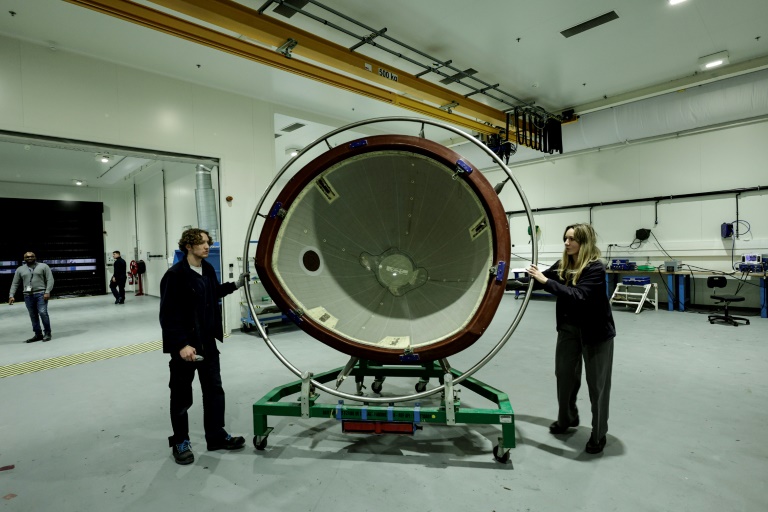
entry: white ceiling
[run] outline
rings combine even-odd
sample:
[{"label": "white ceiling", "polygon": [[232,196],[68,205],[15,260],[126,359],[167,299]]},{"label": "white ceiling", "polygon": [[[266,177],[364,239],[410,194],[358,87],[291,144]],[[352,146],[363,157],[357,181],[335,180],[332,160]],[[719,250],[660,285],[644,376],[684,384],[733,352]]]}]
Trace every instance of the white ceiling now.
[{"label": "white ceiling", "polygon": [[97,158],[95,153],[39,145],[0,141],[0,180],[4,181],[39,184],[50,184],[76,186],[75,180],[81,181],[82,186],[98,186],[99,177],[108,171],[110,167],[123,158],[123,156],[110,156],[110,162],[103,163]]},{"label": "white ceiling", "polygon": [[[376,30],[386,27],[388,35],[443,61],[451,60],[458,69],[474,68],[479,78],[515,96],[557,113],[571,107],[611,105],[611,99],[645,95],[646,89],[686,78],[690,85],[712,77],[698,71],[698,58],[727,49],[732,67],[748,70],[768,66],[768,0],[690,0],[672,7],[664,0],[544,0],[529,2],[506,0],[389,0],[382,2],[351,0],[323,0],[324,4]],[[300,111],[310,112],[308,127],[276,140],[278,162],[286,144],[302,147],[331,125],[388,115],[411,115],[408,111],[198,45],[59,0],[0,0],[0,34],[131,66],[285,105],[292,119],[300,119]],[[298,13],[289,19],[272,13],[273,4],[267,14],[345,46],[350,47],[357,41]],[[613,10],[620,18],[568,39],[559,32]],[[417,73],[415,65],[366,45],[357,50],[402,71]],[[310,3],[304,9],[349,28],[351,26]],[[239,0],[255,10],[266,3],[262,0]],[[473,98],[501,109],[506,107],[478,95]],[[0,180],[18,181],[2,167]],[[22,177],[25,163],[17,161],[14,173]],[[465,95],[469,90],[454,84],[450,88]],[[31,151],[15,151],[13,158],[20,158]],[[436,82],[443,78],[431,74],[424,77]],[[150,1],[136,2],[163,10]],[[0,156],[6,155],[7,147],[0,144]],[[369,35],[359,28],[357,34]]]}]

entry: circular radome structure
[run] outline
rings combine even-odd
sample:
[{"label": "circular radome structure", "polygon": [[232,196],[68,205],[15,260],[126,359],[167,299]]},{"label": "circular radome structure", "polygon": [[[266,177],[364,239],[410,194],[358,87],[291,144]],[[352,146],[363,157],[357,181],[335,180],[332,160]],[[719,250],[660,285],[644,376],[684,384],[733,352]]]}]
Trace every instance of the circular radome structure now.
[{"label": "circular radome structure", "polygon": [[278,307],[311,336],[348,355],[383,363],[429,362],[453,355],[474,343],[487,328],[503,295],[510,249],[508,222],[503,207],[489,182],[470,164],[449,148],[419,137],[387,135],[362,139],[333,148],[303,167],[283,188],[264,223],[256,252],[256,269],[264,285]]}]

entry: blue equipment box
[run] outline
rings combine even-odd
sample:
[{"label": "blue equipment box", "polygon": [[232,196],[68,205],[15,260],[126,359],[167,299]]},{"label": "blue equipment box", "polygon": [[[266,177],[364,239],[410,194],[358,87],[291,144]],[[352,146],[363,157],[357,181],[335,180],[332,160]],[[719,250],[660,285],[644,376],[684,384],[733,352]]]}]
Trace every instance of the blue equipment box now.
[{"label": "blue equipment box", "polygon": [[757,273],[761,273],[765,271],[765,267],[764,263],[738,263],[738,270],[741,272]]},{"label": "blue equipment box", "polygon": [[650,284],[650,277],[634,276],[622,277],[622,284],[629,285],[635,285],[640,286]]},{"label": "blue equipment box", "polygon": [[637,262],[632,262],[627,259],[613,259],[610,266],[610,270],[636,270],[637,266]]}]

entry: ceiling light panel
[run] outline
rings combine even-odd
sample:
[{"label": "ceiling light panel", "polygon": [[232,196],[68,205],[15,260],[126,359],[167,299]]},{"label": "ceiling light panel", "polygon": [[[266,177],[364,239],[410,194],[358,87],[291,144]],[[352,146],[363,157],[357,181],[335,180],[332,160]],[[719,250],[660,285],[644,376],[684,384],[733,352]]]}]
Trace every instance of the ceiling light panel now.
[{"label": "ceiling light panel", "polygon": [[727,51],[722,51],[720,52],[703,57],[701,57],[698,61],[699,68],[704,71],[716,68],[725,65],[729,64],[729,55]]}]

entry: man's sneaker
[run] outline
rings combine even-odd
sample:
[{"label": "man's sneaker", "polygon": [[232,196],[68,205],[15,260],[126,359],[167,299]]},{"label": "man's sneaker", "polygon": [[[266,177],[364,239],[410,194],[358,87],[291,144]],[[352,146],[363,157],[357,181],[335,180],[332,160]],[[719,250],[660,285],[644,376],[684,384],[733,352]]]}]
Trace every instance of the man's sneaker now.
[{"label": "man's sneaker", "polygon": [[172,452],[176,463],[182,465],[186,465],[190,464],[194,462],[194,455],[191,449],[190,440],[184,440],[181,444],[177,444],[173,445]]},{"label": "man's sneaker", "polygon": [[36,335],[31,338],[26,340],[25,339],[25,343],[31,343],[43,340],[45,338],[41,335]]},{"label": "man's sneaker", "polygon": [[42,341],[45,342],[50,341],[52,338],[51,334],[47,334],[43,336]]},{"label": "man's sneaker", "polygon": [[244,437],[240,436],[234,437],[228,434],[227,434],[226,438],[216,441],[208,441],[207,446],[207,450],[212,451],[222,449],[230,450],[234,450],[239,449],[244,447],[245,443]]}]

